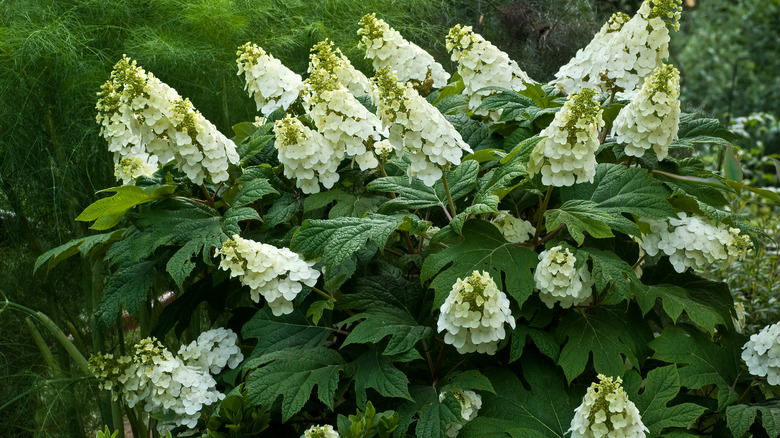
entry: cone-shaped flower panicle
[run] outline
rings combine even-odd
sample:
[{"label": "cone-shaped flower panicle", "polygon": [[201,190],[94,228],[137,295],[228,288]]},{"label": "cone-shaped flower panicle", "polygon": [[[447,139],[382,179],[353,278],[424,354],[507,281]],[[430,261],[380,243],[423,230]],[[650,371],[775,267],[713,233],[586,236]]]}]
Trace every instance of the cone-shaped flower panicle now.
[{"label": "cone-shaped flower panicle", "polygon": [[570,252],[568,248],[559,245],[539,254],[539,262],[534,273],[535,284],[540,293],[540,299],[551,309],[557,301],[564,308],[582,304],[590,300],[594,282],[585,262],[577,269],[575,255]]},{"label": "cone-shaped flower panicle", "polygon": [[410,85],[404,85],[398,82],[396,75],[387,68],[381,68],[373,80],[374,84],[373,98],[377,108],[377,112],[389,133],[389,139],[396,149],[408,152],[411,163],[408,169],[409,176],[420,178],[427,186],[433,186],[443,175],[442,168],[451,164],[455,165],[460,164],[463,151],[472,152],[471,148],[463,140],[460,134],[438,110],[429,103]]},{"label": "cone-shaped flower panicle", "polygon": [[330,425],[326,425],[322,426],[318,425],[313,425],[305,431],[301,438],[339,438],[338,432]]},{"label": "cone-shaped flower panicle", "polygon": [[593,182],[596,171],[596,159],[595,154],[599,146],[599,129],[603,128],[602,110],[598,102],[594,100],[595,90],[586,88],[570,95],[564,105],[555,115],[554,119],[549,126],[542,130],[540,136],[546,137],[538,143],[531,154],[528,169],[531,175],[541,173],[543,184],[557,187],[570,186],[576,183]]},{"label": "cone-shaped flower panicle", "polygon": [[278,109],[286,110],[299,96],[303,82],[301,77],[282,64],[280,60],[267,53],[261,48],[254,44],[248,42],[237,49],[237,55],[238,75],[244,74],[246,81],[245,89],[255,100],[258,111],[267,116]]},{"label": "cone-shaped flower panicle", "polygon": [[[480,395],[473,391],[469,390],[463,390],[456,388],[449,390],[449,391],[459,402],[461,410],[461,416],[464,424],[472,420],[477,417],[478,411],[482,405],[482,400]],[[462,424],[454,423],[448,425],[446,431],[447,437],[452,438],[456,437],[463,426]],[[439,398],[440,402],[444,401],[447,393],[440,393]]]},{"label": "cone-shaped flower panicle", "polygon": [[535,232],[535,228],[533,224],[528,221],[514,217],[509,211],[502,210],[490,221],[499,229],[506,240],[511,243],[518,243],[525,242],[531,238]]},{"label": "cone-shaped flower panicle", "polygon": [[758,333],[751,335],[750,339],[743,347],[743,351],[741,357],[748,367],[749,373],[755,376],[766,377],[767,381],[770,385],[780,385],[780,323],[776,323],[765,327]]},{"label": "cone-shaped flower panicle", "polygon": [[642,220],[650,225],[650,233],[643,237],[641,246],[648,255],[653,256],[662,253],[668,256],[671,263],[676,271],[682,273],[689,267],[696,269],[702,269],[716,262],[730,263],[745,257],[751,247],[750,237],[740,233],[740,229],[729,227],[725,224],[716,224],[711,218],[696,216],[690,216],[681,212],[678,217],[660,221],[643,218]]},{"label": "cone-shaped flower panicle", "polygon": [[630,100],[641,85],[644,78],[653,72],[669,56],[668,47],[670,29],[678,30],[681,7],[681,0],[645,0],[636,14],[626,22],[624,16],[613,16],[586,48],[556,74],[556,85],[566,93],[571,93],[582,87],[589,87],[597,81],[603,90],[621,92],[621,96]]},{"label": "cone-shaped flower panicle", "polygon": [[599,374],[599,383],[592,383],[584,397],[581,405],[575,409],[575,414],[570,426],[571,438],[645,438],[645,433],[649,431],[642,422],[641,416],[635,404],[630,400],[621,385],[623,381],[619,377],[615,379]]},{"label": "cone-shaped flower panicle", "polygon": [[439,332],[445,331],[445,342],[456,347],[457,351],[462,354],[473,352],[486,353],[491,355],[495,353],[499,341],[506,337],[504,323],[508,323],[514,329],[515,321],[511,314],[509,301],[504,292],[499,290],[496,284],[487,272],[474,271],[472,275],[465,279],[458,279],[441,308],[437,326]]},{"label": "cone-shaped flower panicle", "polygon": [[469,109],[479,115],[489,115],[496,120],[501,113],[498,111],[475,111],[485,97],[494,94],[497,90],[480,90],[486,87],[500,87],[517,91],[526,89],[526,84],[534,81],[505,53],[478,34],[474,33],[471,27],[456,25],[449,32],[446,38],[446,49],[451,52],[451,58],[458,63],[458,72],[462,77],[465,87],[464,92],[469,98]]},{"label": "cone-shaped flower panicle", "polygon": [[224,242],[222,248],[216,251],[215,257],[221,255],[220,269],[229,270],[231,277],[238,277],[243,285],[250,287],[252,300],[258,303],[262,294],[275,316],[292,313],[293,309],[292,301],[301,291],[304,285],[310,287],[314,286],[320,274],[317,270],[313,269],[314,262],[307,262],[298,255],[287,248],[279,248],[266,244],[242,238],[235,234],[232,239]]},{"label": "cone-shaped flower panicle", "polygon": [[316,44],[312,47],[310,56],[309,73],[318,68],[322,68],[334,76],[339,83],[348,89],[350,93],[357,97],[371,94],[371,84],[369,79],[361,72],[353,67],[349,59],[342,53],[340,49],[333,47],[333,43],[326,39]]},{"label": "cone-shaped flower panicle", "polygon": [[344,157],[344,149],[334,150],[334,144],[326,139],[322,134],[307,127],[298,119],[288,115],[284,118],[275,122],[274,131],[276,138],[274,146],[277,150],[279,160],[283,165],[285,177],[294,178],[297,187],[307,194],[320,192],[320,183],[327,188],[331,188],[339,179],[337,171],[339,164]]},{"label": "cone-shaped flower panicle", "polygon": [[391,71],[395,71],[399,80],[405,83],[411,81],[421,83],[432,81],[433,87],[440,88],[446,85],[450,76],[440,64],[436,62],[432,56],[418,46],[405,40],[402,35],[373,13],[364,16],[359,23],[362,27],[358,32],[361,47],[365,49],[367,58],[371,59],[375,70],[387,67]]},{"label": "cone-shaped flower panicle", "polygon": [[151,174],[158,164],[165,164],[174,158],[193,183],[200,184],[207,178],[216,183],[228,180],[228,165],[237,163],[239,159],[234,143],[223,135],[193,107],[189,100],[181,98],[177,92],[125,56],[115,66],[111,74],[111,79],[102,86],[97,105],[98,113],[97,120],[101,127],[101,134],[108,142],[108,150],[114,153],[115,175],[127,184],[135,180],[138,176]]},{"label": "cone-shaped flower panicle", "polygon": [[226,396],[216,389],[216,383],[209,370],[222,369],[226,365],[234,369],[244,357],[235,344],[237,335],[230,330],[216,329],[201,334],[197,341],[182,349],[186,358],[176,357],[154,338],[145,338],[135,345],[133,354],[115,359],[111,354],[98,354],[90,357],[89,363],[94,375],[100,379],[103,388],[112,390],[115,399],[120,396],[130,409],[141,404],[145,411],[154,413],[168,411],[174,413],[170,421],[159,420],[157,426],[160,432],[180,426],[190,429],[196,428],[204,407],[211,406]]},{"label": "cone-shaped flower panicle", "polygon": [[677,136],[680,112],[680,102],[679,71],[672,66],[664,64],[662,67],[656,68],[653,74],[645,79],[641,89],[631,102],[620,111],[614,122],[614,131],[618,142],[625,144],[625,154],[631,156],[642,157],[647,149],[653,148],[659,160],[663,160],[668,154],[668,147]]},{"label": "cone-shaped flower panicle", "polygon": [[354,97],[338,80],[337,76],[330,69],[332,65],[322,63],[320,67],[311,69],[310,77],[306,81],[304,97],[304,103],[308,113],[321,133],[327,141],[331,143],[331,147],[339,155],[343,157],[345,153],[354,159],[362,171],[377,167],[378,161],[371,147],[366,144],[380,139],[379,132],[383,130],[381,121]]}]

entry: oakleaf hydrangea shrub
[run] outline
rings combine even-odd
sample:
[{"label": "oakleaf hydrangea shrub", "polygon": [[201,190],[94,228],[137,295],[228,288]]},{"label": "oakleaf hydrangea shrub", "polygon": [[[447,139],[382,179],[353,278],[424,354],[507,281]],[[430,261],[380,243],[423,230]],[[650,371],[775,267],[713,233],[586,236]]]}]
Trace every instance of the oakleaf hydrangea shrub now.
[{"label": "oakleaf hydrangea shrub", "polygon": [[773,203],[773,192],[746,186],[736,161],[727,161],[723,172],[707,171],[697,149],[704,141],[726,152],[737,139],[717,121],[685,113],[679,102],[679,73],[668,58],[668,46],[680,19],[680,0],[647,0],[634,16],[614,15],[587,46],[553,78],[529,78],[514,61],[468,26],[456,25],[441,40],[458,66],[456,75],[373,13],[356,23],[356,38],[374,70],[361,72],[329,39],[313,45],[308,70],[295,73],[251,42],[238,49],[237,69],[258,109],[257,117],[234,126],[231,140],[218,132],[181,96],[127,58],[120,61],[99,96],[98,121],[123,185],[111,188],[79,216],[97,232],[46,252],[37,263],[50,267],[79,252],[96,268],[89,320],[115,331],[108,350],[94,352],[89,361],[96,386],[113,394],[116,413],[125,412],[135,433],[220,436],[224,429],[237,436],[339,437],[550,436],[608,437],[713,436],[779,433],[769,419],[779,415],[775,324],[757,334],[749,333],[726,285],[703,276],[715,263],[725,269],[763,245],[764,234],[738,206],[762,196]]}]

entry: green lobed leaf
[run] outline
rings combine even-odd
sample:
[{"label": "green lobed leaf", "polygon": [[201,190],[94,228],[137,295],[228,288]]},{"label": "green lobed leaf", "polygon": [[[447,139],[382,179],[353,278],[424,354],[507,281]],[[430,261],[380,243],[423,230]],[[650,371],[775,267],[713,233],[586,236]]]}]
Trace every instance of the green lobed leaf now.
[{"label": "green lobed leaf", "polygon": [[603,293],[609,291],[602,303],[605,305],[611,305],[631,298],[632,292],[636,293],[645,287],[637,277],[632,267],[613,252],[588,247],[577,250],[587,253],[593,263],[592,275],[598,292]]},{"label": "green lobed leaf", "polygon": [[780,404],[775,400],[770,400],[759,405],[741,405],[729,406],[726,410],[726,418],[728,427],[732,432],[735,438],[741,438],[745,435],[756,420],[757,414],[760,414],[760,422],[769,437],[775,437],[780,436]]},{"label": "green lobed leaf", "polygon": [[306,220],[293,237],[290,246],[292,251],[303,254],[305,258],[310,259],[321,257],[327,270],[335,269],[341,264],[347,261],[352,255],[365,246],[367,241],[375,242],[382,251],[389,236],[403,223],[404,217],[400,215],[388,216],[376,214],[370,214],[363,218],[346,217],[324,220]]},{"label": "green lobed leaf", "polygon": [[583,244],[585,239],[584,232],[595,238],[606,238],[614,236],[607,222],[611,219],[611,215],[598,209],[595,202],[583,200],[568,200],[556,209],[548,210],[544,213],[547,232],[551,232],[560,226],[565,225],[570,234],[579,245]]},{"label": "green lobed leaf", "polygon": [[431,286],[435,291],[434,308],[442,305],[458,278],[466,278],[476,270],[487,271],[496,283],[521,305],[531,294],[534,288],[534,282],[531,269],[535,268],[538,261],[537,254],[531,249],[514,245],[506,241],[500,231],[490,223],[476,219],[467,221],[463,228],[464,242],[449,247],[438,253],[430,255],[423,264],[420,276],[423,282],[433,279]]},{"label": "green lobed leaf", "polygon": [[40,255],[37,259],[34,266],[33,272],[35,272],[45,263],[47,263],[47,272],[64,260],[78,253],[85,256],[94,248],[119,240],[126,229],[119,229],[112,232],[94,235],[72,240],[64,244],[49,250]]},{"label": "green lobed leaf", "polygon": [[128,210],[137,205],[151,201],[159,198],[153,197],[141,187],[128,185],[106,189],[100,192],[111,192],[116,193],[109,197],[100,199],[88,206],[76,219],[78,221],[95,221],[89,228],[97,230],[103,230],[111,228],[120,222]]},{"label": "green lobed leaf", "polygon": [[677,404],[671,407],[667,406],[677,395],[680,391],[680,380],[675,365],[671,365],[651,370],[648,374],[643,392],[639,395],[639,391],[642,386],[642,378],[635,371],[629,371],[624,378],[624,388],[630,400],[634,402],[641,415],[642,422],[648,430],[647,438],[654,438],[671,435],[662,431],[667,428],[676,427],[685,428],[694,423],[707,409],[696,404],[690,403]]},{"label": "green lobed leaf", "polygon": [[495,391],[491,382],[489,379],[477,370],[470,370],[456,374],[450,378],[448,384],[442,388],[442,392],[450,388],[455,388],[463,390],[482,391],[489,392],[495,394]]},{"label": "green lobed leaf", "polygon": [[271,194],[280,194],[270,183],[266,178],[257,178],[243,184],[241,188],[233,199],[231,205],[234,207],[240,207],[252,204],[266,195]]},{"label": "green lobed leaf", "polygon": [[447,438],[446,430],[449,424],[462,424],[460,403],[448,392],[442,401],[439,400],[439,394],[435,387],[427,385],[412,387],[410,391],[413,401],[401,405],[398,410],[400,419],[398,428],[393,435],[397,438],[405,437],[414,416],[419,415],[416,427],[416,438]]},{"label": "green lobed leaf", "polygon": [[314,325],[302,314],[301,310],[296,309],[290,314],[278,316],[274,316],[267,306],[259,311],[243,326],[242,337],[246,339],[257,338],[257,343],[251,356],[256,357],[266,354],[290,348],[296,348],[303,350],[320,347],[333,332],[331,328]]},{"label": "green lobed leaf", "polygon": [[737,400],[738,394],[734,387],[741,372],[741,347],[746,339],[740,336],[722,337],[725,347],[720,346],[707,336],[690,326],[668,328],[662,331],[661,335],[650,343],[649,347],[654,351],[653,358],[666,362],[677,364],[681,384],[690,389],[698,389],[708,385],[716,385],[719,391],[717,395],[719,411]]},{"label": "green lobed leaf", "polygon": [[230,207],[225,213],[223,219],[224,219],[222,227],[225,235],[232,236],[236,234],[240,234],[241,230],[238,224],[239,221],[256,220],[262,220],[257,211],[250,207]]},{"label": "green lobed leaf", "polygon": [[123,264],[114,274],[110,276],[106,285],[103,297],[95,312],[95,318],[107,326],[113,325],[124,307],[132,315],[138,316],[141,305],[148,299],[149,293],[154,283],[156,272],[154,261],[142,261],[140,262]]},{"label": "green lobed leaf", "polygon": [[295,194],[288,192],[283,192],[280,198],[276,199],[263,217],[263,224],[261,228],[263,231],[268,230],[276,226],[287,222],[295,216],[302,208],[301,202]]},{"label": "green lobed leaf", "polygon": [[521,358],[527,339],[530,338],[540,352],[546,356],[557,362],[560,355],[560,346],[551,332],[544,330],[519,322],[512,332],[509,363],[513,362]]},{"label": "green lobed leaf", "polygon": [[[405,373],[397,369],[392,363],[396,361],[406,362],[414,358],[414,355],[395,355],[389,356],[379,353],[378,349],[371,348],[356,359],[353,364],[355,368],[353,379],[355,383],[356,401],[359,406],[365,405],[367,401],[366,390],[373,387],[381,396],[388,397],[403,398],[412,401],[408,388],[409,381]],[[415,355],[419,357],[415,350]]]},{"label": "green lobed leaf", "polygon": [[[489,368],[483,372],[491,381],[496,391],[495,395],[487,393],[482,393],[482,405],[477,418],[465,424],[458,436],[464,438],[485,436],[482,427],[488,427],[496,433],[488,436],[506,436],[507,432],[510,436],[553,437],[562,438],[567,435],[579,398],[573,391],[567,389],[560,373],[554,366],[543,358],[526,355],[521,364],[523,379],[528,383],[528,387],[524,386],[515,374],[505,368]],[[523,435],[526,431],[535,431],[534,435]]]},{"label": "green lobed leaf", "polygon": [[249,372],[246,379],[247,403],[251,406],[272,404],[278,397],[282,397],[281,409],[282,421],[285,422],[301,410],[310,397],[316,385],[318,399],[332,409],[340,375],[344,371],[345,362],[339,353],[331,349],[323,347],[305,348],[289,348],[266,354],[251,360],[243,368]]},{"label": "green lobed leaf", "polygon": [[350,323],[362,320],[359,324],[354,327],[343,343],[342,347],[355,343],[376,343],[390,335],[388,344],[383,353],[387,355],[402,353],[412,349],[417,342],[423,339],[431,339],[433,335],[433,328],[420,325],[407,310],[396,307],[384,307],[376,306],[346,319],[344,323]]},{"label": "green lobed leaf", "polygon": [[719,120],[710,118],[697,118],[692,114],[681,114],[678,132],[678,138],[683,139],[693,139],[702,136],[719,138],[730,142],[734,142],[738,141],[738,137],[726,128]]},{"label": "green lobed leaf", "polygon": [[642,318],[640,313],[633,305],[627,309],[599,306],[594,314],[587,313],[581,310],[569,312],[560,322],[556,330],[556,337],[563,346],[558,361],[569,383],[584,372],[591,354],[596,372],[610,376],[621,376],[625,370],[626,358],[634,367],[639,368],[639,359],[648,341],[653,337],[648,325]]}]

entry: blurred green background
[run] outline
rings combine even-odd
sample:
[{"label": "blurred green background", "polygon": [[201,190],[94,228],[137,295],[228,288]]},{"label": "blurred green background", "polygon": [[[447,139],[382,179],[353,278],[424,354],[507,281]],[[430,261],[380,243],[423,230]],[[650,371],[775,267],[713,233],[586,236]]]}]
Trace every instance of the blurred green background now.
[{"label": "blurred green background", "polygon": [[[85,293],[99,279],[84,260],[72,260],[49,273],[32,274],[33,261],[45,250],[88,233],[84,225],[73,220],[84,207],[96,199],[95,191],[115,185],[111,158],[95,124],[96,93],[121,55],[125,53],[187,98],[226,135],[233,124],[255,118],[254,102],[244,93],[242,79],[236,75],[235,48],[248,40],[257,43],[298,73],[305,73],[310,46],[328,37],[360,68],[371,77],[370,67],[356,46],[358,21],[364,13],[375,12],[406,37],[432,53],[451,72],[455,70],[444,49],[444,36],[454,23],[470,25],[506,52],[537,81],[545,82],[588,41],[615,10],[633,14],[642,2],[627,0],[215,0],[0,0],[0,277],[0,290],[11,300],[51,315],[78,342],[88,344]],[[681,30],[672,36],[671,61],[682,71],[683,107],[728,121],[757,112],[780,115],[780,0],[686,0]],[[94,406],[97,395],[89,386],[68,378],[68,362],[52,339],[44,337],[61,372],[54,372],[43,360],[19,314],[3,311],[0,317],[0,436],[88,436],[101,425]],[[764,186],[778,183],[762,157],[768,152],[779,152],[777,119],[748,126],[743,140],[756,169],[756,182]],[[731,279],[733,288],[756,278],[749,266]],[[750,287],[765,295],[777,292],[772,279]],[[773,317],[774,302],[762,307],[766,318]]]}]

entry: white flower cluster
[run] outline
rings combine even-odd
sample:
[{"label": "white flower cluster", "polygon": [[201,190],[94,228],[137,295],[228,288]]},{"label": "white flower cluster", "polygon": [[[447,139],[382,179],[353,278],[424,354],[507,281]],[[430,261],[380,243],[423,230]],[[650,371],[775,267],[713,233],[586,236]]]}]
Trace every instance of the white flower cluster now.
[{"label": "white flower cluster", "polygon": [[252,300],[258,303],[261,295],[265,298],[275,316],[292,313],[293,309],[292,300],[301,292],[303,285],[310,287],[314,286],[320,274],[317,270],[313,269],[314,262],[307,262],[298,255],[287,248],[279,248],[266,244],[242,238],[235,234],[232,239],[224,242],[222,248],[216,251],[215,256],[221,255],[220,269],[229,270],[231,277],[239,277],[242,284],[250,287]]},{"label": "white flower cluster", "polygon": [[255,100],[258,111],[267,116],[279,108],[286,110],[299,96],[303,83],[301,76],[295,73],[281,63],[278,59],[267,53],[261,48],[254,44],[248,42],[238,48],[237,55],[238,75],[245,74],[246,83],[245,89]]},{"label": "white flower cluster", "polygon": [[540,292],[539,298],[551,309],[557,301],[564,308],[585,303],[591,298],[592,286],[594,282],[586,264],[582,265],[578,270],[575,266],[576,256],[567,249],[560,245],[539,254],[539,262],[534,273],[535,286]]},{"label": "white flower cluster", "polygon": [[621,387],[622,381],[619,377],[615,379],[599,374],[600,383],[592,383],[583,399],[582,404],[577,407],[569,429],[572,433],[571,438],[645,438],[645,432],[649,432],[642,422],[641,415],[633,402],[629,400],[625,390]]},{"label": "white flower cluster", "polygon": [[771,385],[780,385],[780,323],[776,323],[765,327],[758,333],[751,335],[750,339],[743,347],[743,351],[741,357],[748,366],[749,373],[753,375],[767,378],[767,382]]},{"label": "white flower cluster", "polygon": [[275,122],[274,131],[276,137],[274,145],[277,150],[278,158],[284,169],[284,175],[288,178],[295,178],[296,186],[307,194],[320,192],[319,183],[329,189],[340,179],[337,170],[339,164],[344,157],[343,149],[339,151],[334,149],[334,144],[328,141],[322,134],[307,127],[298,119],[288,115],[284,118]]},{"label": "white flower cluster", "polygon": [[320,425],[313,425],[305,431],[301,438],[339,438],[338,432],[330,425],[318,426]]},{"label": "white flower cluster", "polygon": [[169,427],[184,426],[191,430],[196,427],[204,407],[214,404],[226,396],[216,389],[216,382],[210,373],[219,373],[226,365],[234,369],[244,358],[235,343],[237,336],[234,332],[224,329],[217,329],[202,333],[197,341],[181,349],[187,353],[176,357],[154,338],[148,338],[139,342],[135,347],[133,356],[123,356],[115,360],[111,354],[90,357],[90,365],[96,377],[102,380],[101,388],[112,390],[115,398],[121,395],[125,403],[131,408],[141,403],[147,413],[174,412],[172,423],[160,421],[157,428],[162,432]]},{"label": "white flower cluster", "polygon": [[[449,32],[446,38],[446,49],[451,52],[451,60],[458,62],[458,72],[461,76],[465,85],[464,94],[470,97],[468,106],[470,110],[479,115],[488,115],[487,111],[475,112],[476,108],[480,105],[484,97],[494,94],[497,90],[480,90],[486,87],[500,87],[520,91],[526,88],[526,84],[534,81],[505,53],[479,35],[473,32],[470,26],[462,27],[456,24]],[[491,111],[490,116],[495,119],[500,115],[500,111]]]},{"label": "white flower cluster", "polygon": [[511,314],[509,301],[504,292],[499,290],[496,284],[487,272],[474,271],[467,279],[458,279],[441,308],[437,326],[439,332],[446,331],[444,341],[456,347],[457,351],[462,354],[473,352],[486,353],[491,355],[495,353],[499,342],[506,337],[504,323],[508,323],[514,329],[515,321]]},{"label": "white flower cluster", "polygon": [[625,150],[625,155],[640,157],[652,147],[655,152],[658,160],[662,160],[668,155],[668,147],[677,136],[679,124],[680,104],[679,71],[671,65],[664,65],[655,69],[654,73],[646,78],[640,90],[633,100],[620,111],[614,122],[614,130],[617,141],[626,145]]},{"label": "white flower cluster", "polygon": [[236,368],[240,364],[243,359],[243,355],[240,349],[236,344],[237,334],[230,329],[218,328],[201,333],[197,339],[186,346],[182,345],[176,355],[181,359],[189,366],[208,371],[213,374],[218,374],[226,366],[232,369]]},{"label": "white flower cluster", "polygon": [[159,163],[164,164],[175,159],[180,167],[194,183],[201,184],[207,176],[214,182],[222,182],[228,179],[228,166],[239,161],[234,143],[222,134],[194,108],[188,99],[182,99],[176,91],[139,67],[125,55],[115,66],[111,74],[111,79],[102,86],[97,105],[98,113],[97,120],[101,127],[101,134],[108,142],[108,150],[114,153],[114,161],[118,166],[115,170],[116,177],[123,179],[126,184],[141,175],[146,174]]},{"label": "white flower cluster", "polygon": [[636,15],[626,22],[623,16],[613,16],[606,26],[606,33],[599,32],[581,56],[577,56],[556,74],[556,84],[562,91],[569,93],[598,81],[605,91],[613,90],[623,92],[623,97],[630,99],[646,77],[668,57],[669,28],[678,29],[681,6],[681,0],[645,0]]},{"label": "white flower cluster", "polygon": [[309,73],[318,68],[323,68],[336,78],[339,83],[348,89],[350,93],[357,97],[371,94],[371,84],[369,79],[359,70],[355,69],[347,57],[337,47],[334,51],[333,43],[326,39],[313,46],[311,50],[309,69]]},{"label": "white flower cluster", "polygon": [[596,172],[596,159],[595,154],[599,146],[599,129],[604,127],[601,107],[594,99],[596,92],[592,89],[586,88],[571,94],[561,109],[556,113],[553,121],[539,133],[544,139],[539,142],[531,153],[528,169],[531,176],[541,173],[543,185],[560,187],[574,185],[576,176],[576,183],[592,182]]},{"label": "white flower cluster", "polygon": [[643,237],[641,246],[650,256],[654,256],[662,252],[669,257],[670,262],[676,271],[682,273],[689,267],[696,269],[702,269],[716,262],[730,263],[744,258],[752,245],[748,235],[740,235],[740,230],[723,224],[717,224],[709,218],[696,216],[689,216],[681,211],[676,217],[661,221],[641,219],[650,225],[650,233]]},{"label": "white flower cluster", "polygon": [[[476,418],[478,411],[482,405],[482,400],[480,395],[473,391],[469,390],[464,390],[453,388],[450,391],[454,397],[458,400],[461,408],[461,417],[464,419],[463,424]],[[450,438],[456,437],[464,425],[456,423],[447,424],[446,436]],[[439,400],[441,403],[445,398],[447,393],[440,393]]]},{"label": "white flower cluster", "polygon": [[598,88],[602,86],[601,74],[604,70],[604,66],[609,62],[611,47],[610,43],[616,32],[620,31],[625,23],[629,21],[630,17],[626,13],[618,12],[613,14],[585,48],[579,49],[573,58],[556,73],[556,78],[553,82],[559,90],[567,94],[571,93],[580,88]]},{"label": "white flower cluster", "polygon": [[421,83],[431,79],[433,87],[440,88],[446,85],[450,76],[440,64],[436,62],[432,56],[418,46],[405,40],[400,33],[389,26],[385,21],[376,18],[375,12],[364,16],[359,23],[363,27],[357,31],[361,38],[360,45],[366,50],[366,57],[371,59],[375,70],[387,68],[391,71],[395,71],[400,81],[404,82],[415,81]]},{"label": "white flower cluster", "polygon": [[[380,120],[358,101],[348,89],[339,82],[335,72],[336,65],[321,59],[318,61],[319,67],[313,68],[314,62],[310,66],[310,76],[306,81],[304,101],[307,112],[314,122],[320,132],[340,156],[344,157],[344,151],[355,160],[361,170],[373,169],[379,164],[372,149],[366,147],[366,142],[379,140],[379,132],[383,130]],[[312,61],[316,56],[312,55]]]},{"label": "white flower cluster", "polygon": [[459,165],[463,151],[473,152],[463,140],[460,134],[438,110],[429,103],[411,86],[399,83],[395,74],[385,67],[378,71],[374,80],[374,98],[378,113],[389,132],[389,139],[396,149],[404,148],[408,152],[411,163],[408,169],[409,176],[419,178],[428,186],[433,186],[443,175],[443,168],[451,164]]},{"label": "white flower cluster", "polygon": [[525,242],[531,238],[535,233],[535,226],[528,221],[514,217],[509,211],[502,210],[490,221],[499,229],[506,240],[511,243],[516,243]]}]

